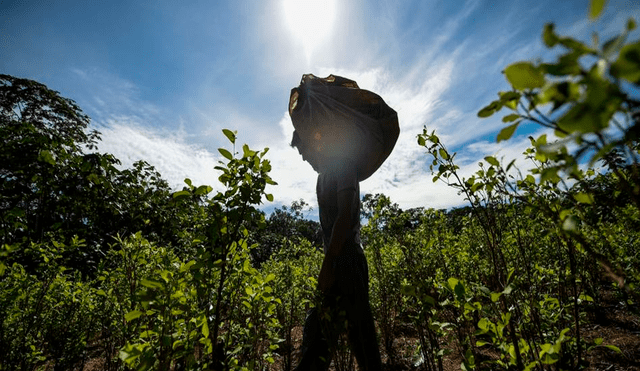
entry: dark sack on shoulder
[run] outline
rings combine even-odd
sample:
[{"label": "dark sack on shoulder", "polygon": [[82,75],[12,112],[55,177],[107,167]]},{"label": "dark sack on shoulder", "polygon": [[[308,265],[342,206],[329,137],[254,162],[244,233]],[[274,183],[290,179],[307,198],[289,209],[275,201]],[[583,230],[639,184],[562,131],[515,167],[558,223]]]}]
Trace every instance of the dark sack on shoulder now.
[{"label": "dark sack on shoulder", "polygon": [[356,82],[339,76],[331,75],[325,78],[319,78],[311,74],[304,74],[300,84],[290,92],[289,112],[294,128],[307,147],[329,158],[353,158],[357,164],[359,181],[365,180],[377,170],[390,154],[399,136],[399,124],[396,112],[386,104],[380,96],[372,92],[359,88]]}]

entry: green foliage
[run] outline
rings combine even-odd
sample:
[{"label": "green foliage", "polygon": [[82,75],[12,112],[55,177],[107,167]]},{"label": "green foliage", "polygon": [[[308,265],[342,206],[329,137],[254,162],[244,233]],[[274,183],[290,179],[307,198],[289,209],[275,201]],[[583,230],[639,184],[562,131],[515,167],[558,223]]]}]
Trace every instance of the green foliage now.
[{"label": "green foliage", "polygon": [[[456,155],[442,156],[443,151],[448,153],[434,133],[425,129],[418,139],[433,159],[434,182],[439,179],[459,190],[471,204],[471,220],[459,234],[465,255],[458,254],[459,264],[454,274],[457,278],[442,279],[453,274],[449,272],[436,284],[442,287],[439,304],[456,315],[446,321],[455,332],[465,360],[463,367],[469,369],[488,365],[492,369],[534,369],[553,364],[561,368],[579,368],[585,352],[594,348],[581,338],[586,310],[603,289],[602,276],[612,278],[623,293],[636,295],[638,271],[622,261],[637,255],[625,249],[628,245],[618,242],[605,242],[600,238],[614,234],[636,242],[639,234],[628,231],[624,232],[612,226],[623,220],[611,216],[620,215],[628,224],[640,221],[637,217],[628,218],[629,208],[639,211],[624,201],[611,205],[604,214],[601,209],[608,203],[595,190],[602,187],[615,187],[616,174],[603,175],[591,170],[576,170],[578,182],[570,185],[556,174],[546,171],[555,165],[546,154],[538,152],[534,146],[545,143],[543,137],[532,141],[532,147],[524,153],[535,165],[528,175],[521,175],[512,162],[505,166],[495,157],[487,156],[477,172],[467,179],[460,177],[452,160]],[[485,349],[500,356],[487,358]],[[615,253],[605,246],[622,246]],[[455,260],[447,256],[444,260],[450,265]],[[622,275],[627,277],[626,284],[619,280]],[[413,294],[414,285],[410,285],[408,293]],[[474,326],[474,333],[464,330]],[[600,271],[598,263],[607,270]],[[442,301],[442,293],[449,297]]]},{"label": "green foliage", "polygon": [[[638,300],[637,269],[627,263],[637,255],[627,250],[627,243],[612,240],[614,234],[626,241],[637,241],[636,229],[621,230],[614,226],[622,222],[635,225],[639,219],[629,215],[630,207],[636,213],[640,208],[638,201],[638,103],[626,89],[638,82],[635,74],[640,70],[634,61],[637,41],[624,45],[629,32],[636,27],[632,19],[622,33],[601,45],[596,40],[592,47],[571,38],[558,36],[551,24],[544,27],[543,42],[550,48],[560,46],[566,50],[555,63],[518,62],[505,67],[504,74],[514,90],[499,93],[499,98],[477,112],[479,117],[488,117],[505,107],[511,111],[501,121],[510,124],[499,132],[497,141],[509,140],[522,122],[532,122],[551,129],[561,139],[551,144],[545,134],[531,139],[531,146],[523,153],[535,166],[525,176],[511,163],[504,166],[495,157],[487,156],[477,172],[467,179],[461,178],[451,155],[433,132],[424,131],[417,139],[433,158],[431,169],[435,176],[458,190],[470,202],[478,235],[483,236],[484,251],[475,258],[486,262],[488,276],[470,278],[468,282],[482,282],[458,311],[457,328],[464,328],[467,314],[473,314],[476,332],[458,335],[465,359],[463,368],[470,369],[488,363],[493,368],[539,369],[551,365],[560,369],[581,367],[585,351],[593,349],[582,337],[586,309],[603,290],[602,277],[611,279],[624,296]],[[590,167],[602,160],[610,172],[600,175],[596,169],[582,170],[581,165],[586,157]],[[596,19],[602,10],[604,1],[592,1],[591,17]],[[456,301],[460,301],[468,290],[456,289],[447,281]],[[500,356],[483,360],[481,348],[489,348]],[[569,151],[570,144],[576,147],[575,151]],[[610,246],[620,246],[615,252]]]},{"label": "green foliage", "polygon": [[[83,282],[79,274],[60,265],[61,259],[60,252],[67,248],[65,244],[54,242],[50,244],[32,244],[31,249],[35,250],[41,259],[46,262],[38,276],[31,274],[20,264],[14,263],[7,267],[0,279],[0,316],[2,320],[0,330],[0,346],[4,350],[0,356],[0,369],[32,369],[44,365],[47,360],[54,360],[57,367],[68,369],[86,362],[86,350],[96,324],[96,317],[86,315],[92,312],[96,305],[96,296],[90,284]],[[76,244],[80,241],[71,241]]]},{"label": "green foliage", "polygon": [[282,246],[272,255],[270,259],[261,266],[261,271],[269,277],[273,277],[273,292],[277,293],[282,305],[275,306],[278,326],[279,347],[277,351],[282,359],[282,370],[292,370],[295,365],[293,356],[296,352],[292,336],[294,328],[304,323],[306,312],[312,307],[316,305],[317,294],[317,276],[320,270],[322,255],[318,249],[305,239],[293,241],[285,238],[282,242]]},{"label": "green foliage", "polygon": [[[73,102],[35,82],[2,75],[0,89],[2,100],[0,129],[4,138],[1,150],[2,172],[0,283],[1,319],[0,344],[4,350],[0,360],[0,369],[31,369],[48,365],[64,369],[80,367],[91,357],[103,360],[103,369],[218,369],[262,369],[273,360],[272,355],[279,341],[276,309],[281,303],[271,287],[275,278],[272,274],[263,274],[251,265],[249,227],[261,227],[254,205],[274,198],[264,190],[275,183],[268,174],[272,167],[264,156],[268,150],[254,151],[244,144],[241,155],[222,150],[225,162],[216,167],[224,191],[211,195],[211,186],[195,186],[187,179],[185,189],[171,195],[165,181],[145,162],[137,162],[132,169],[117,169],[119,162],[111,155],[83,152],[95,149],[98,133],[85,134],[89,120]],[[223,133],[235,147],[236,133],[225,129]]]},{"label": "green foliage", "polygon": [[[191,232],[183,235],[183,239],[191,239],[192,260],[184,261],[178,259],[153,264],[156,268],[139,281],[142,286],[137,290],[135,298],[136,306],[125,314],[125,321],[141,323],[137,340],[128,342],[120,351],[120,357],[127,365],[140,369],[169,369],[177,364],[192,369],[262,369],[267,364],[273,362],[272,353],[277,347],[277,333],[278,323],[275,317],[276,308],[282,301],[274,295],[270,283],[275,279],[273,275],[263,275],[251,266],[250,252],[255,246],[249,245],[249,232],[247,227],[256,213],[253,205],[261,203],[262,197],[271,198],[265,192],[266,185],[276,183],[267,175],[271,168],[268,160],[264,159],[267,149],[257,152],[244,145],[242,157],[224,156],[229,161],[216,167],[221,173],[219,179],[224,189],[203,200],[213,189],[208,186],[196,187],[186,180],[187,187],[172,196],[178,208],[185,207],[187,211],[196,214],[192,220],[197,221]],[[235,145],[236,134],[225,129],[224,135]],[[171,256],[163,252],[162,258],[167,259]]]},{"label": "green foliage", "polygon": [[[150,165],[141,161],[135,163],[132,169],[118,169],[119,161],[111,155],[93,152],[100,135],[95,131],[88,131],[89,119],[73,101],[60,97],[57,93],[34,81],[0,75],[0,135],[3,139],[0,149],[0,242],[6,244],[48,243],[51,239],[65,241],[79,235],[86,243],[81,249],[65,251],[64,258],[66,266],[93,275],[101,258],[109,249],[109,245],[117,234],[129,234],[141,231],[148,237],[164,244],[173,244],[177,242],[171,230],[175,228],[175,212],[170,203],[168,185]],[[20,253],[12,254],[12,261],[18,262],[31,272],[36,268],[31,257]]]},{"label": "green foliage", "polygon": [[[546,167],[542,179],[557,177],[559,172],[578,179],[582,176],[577,166],[586,158],[591,167],[599,160],[605,160],[613,150],[620,154],[624,160],[622,165],[631,171],[624,171],[618,168],[611,169],[618,174],[620,186],[627,191],[636,205],[640,208],[640,176],[637,169],[638,163],[639,116],[638,111],[640,104],[635,93],[640,82],[640,41],[627,42],[628,35],[636,26],[634,19],[629,19],[625,28],[620,34],[601,44],[596,34],[591,46],[572,38],[556,35],[553,24],[547,24],[543,31],[542,39],[548,48],[562,47],[563,51],[553,63],[516,62],[506,67],[503,73],[514,90],[499,93],[499,99],[492,102],[478,112],[478,117],[489,117],[503,108],[508,108],[511,112],[503,118],[503,122],[511,124],[500,131],[497,137],[498,141],[509,140],[520,124],[530,122],[551,129],[560,140],[553,143],[547,143],[546,138],[537,138],[534,144],[540,160],[543,156],[554,164]],[[591,1],[590,17],[596,19],[604,8],[604,1]],[[569,151],[569,145],[575,145],[577,150]]]},{"label": "green foliage", "polygon": [[[295,366],[297,352],[292,334],[303,324],[306,311],[317,303],[316,279],[322,259],[319,224],[304,219],[305,202],[300,200],[267,216],[255,207],[274,198],[266,189],[273,184],[266,149],[257,151],[244,144],[237,149],[238,133],[222,129],[230,148],[220,148],[219,186],[195,185],[187,178],[183,190],[171,193],[159,174],[144,161],[124,170],[112,155],[92,153],[100,135],[86,131],[89,120],[73,102],[35,82],[2,75],[0,79],[0,178],[0,369],[82,369],[90,359],[106,370],[266,370],[278,363],[284,371]],[[640,81],[639,43],[626,41],[636,22],[630,20],[623,32],[605,43],[590,45],[556,34],[552,24],[543,28],[544,45],[563,48],[556,63],[520,62],[505,67],[504,75],[513,88],[479,111],[479,117],[487,117],[507,108],[497,141],[510,140],[520,124],[532,122],[552,129],[561,140],[553,143],[546,134],[532,139],[524,154],[534,167],[525,173],[493,156],[486,156],[472,176],[462,178],[453,153],[426,127],[416,140],[427,152],[433,181],[441,180],[461,193],[470,206],[445,212],[421,208],[403,210],[386,195],[364,195],[362,238],[370,269],[370,299],[389,367],[398,366],[411,357],[417,369],[444,370],[446,357],[461,359],[461,369],[555,370],[584,368],[585,355],[595,349],[622,352],[607,339],[585,340],[584,328],[602,308],[603,292],[611,293],[630,309],[640,301],[640,219],[637,130],[639,102],[631,94]],[[592,0],[589,16],[596,19],[601,13],[605,2]],[[398,346],[399,336],[417,339],[412,350]],[[345,352],[335,367],[352,366],[350,354]]]},{"label": "green foliage", "polygon": [[252,250],[252,256],[254,264],[258,266],[266,261],[275,253],[277,254],[280,248],[288,243],[293,243],[297,244],[306,241],[310,242],[319,250],[322,246],[322,235],[320,225],[317,221],[305,219],[304,212],[312,210],[304,200],[293,201],[290,206],[283,206],[274,210],[266,219],[263,214],[259,217],[265,218],[265,224],[263,229],[258,233],[253,235],[255,242],[258,246]]}]

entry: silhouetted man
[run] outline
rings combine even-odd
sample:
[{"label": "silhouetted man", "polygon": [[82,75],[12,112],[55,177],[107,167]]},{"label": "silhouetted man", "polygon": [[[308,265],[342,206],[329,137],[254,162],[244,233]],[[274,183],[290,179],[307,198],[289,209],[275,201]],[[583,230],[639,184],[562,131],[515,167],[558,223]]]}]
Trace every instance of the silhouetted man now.
[{"label": "silhouetted man", "polygon": [[397,113],[386,104],[377,94],[359,88],[355,81],[335,75],[319,78],[311,74],[304,74],[299,86],[292,89],[289,102],[289,112],[295,129],[291,144],[314,169],[319,174],[316,188],[325,254],[318,280],[321,296],[319,305],[310,311],[305,322],[302,350],[302,358],[296,370],[301,371],[327,370],[340,333],[346,329],[350,347],[357,360],[360,370],[369,371],[382,369],[373,317],[369,303],[368,268],[360,240],[360,205],[359,182],[371,176],[388,157],[396,143],[399,133]]},{"label": "silhouetted man", "polygon": [[320,221],[324,240],[324,258],[318,280],[318,285],[322,295],[320,307],[311,310],[305,322],[302,350],[302,358],[296,370],[302,371],[328,370],[340,331],[347,330],[349,344],[361,370],[381,370],[381,360],[376,338],[374,322],[369,303],[368,267],[360,241],[360,207],[359,184],[356,165],[351,158],[327,157],[303,142],[298,133],[294,132],[291,145],[297,148],[305,161],[309,162],[319,174],[316,189],[318,201]]}]

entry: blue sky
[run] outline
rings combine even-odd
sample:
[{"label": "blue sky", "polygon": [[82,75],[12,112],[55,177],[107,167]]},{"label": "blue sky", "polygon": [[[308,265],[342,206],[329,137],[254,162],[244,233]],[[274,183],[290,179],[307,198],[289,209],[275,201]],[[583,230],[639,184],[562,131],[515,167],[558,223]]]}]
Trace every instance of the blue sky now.
[{"label": "blue sky", "polygon": [[395,149],[381,169],[361,185],[361,193],[386,193],[403,208],[418,207],[446,208],[463,205],[463,199],[442,183],[432,183],[427,164],[428,157],[415,141],[424,124],[436,131],[449,149],[457,152],[462,175],[468,176],[477,169],[477,161],[490,154],[517,159],[528,143],[526,136],[538,130],[534,127],[519,131],[514,139],[496,145],[495,136],[502,126],[500,114],[488,119],[477,119],[476,112],[495,98],[498,91],[510,89],[500,71],[510,63],[522,60],[551,59],[554,54],[543,47],[540,37],[544,23],[555,22],[558,33],[589,41],[596,30],[603,40],[621,31],[630,16],[640,21],[640,3],[627,0],[609,1],[601,18],[596,23],[587,20],[588,0],[494,1],[326,0],[319,6],[296,14],[295,6],[304,0],[168,1],[149,0],[127,1],[0,1],[0,72],[39,81],[77,102],[93,120],[92,125],[103,133],[99,150],[115,154],[126,166],[141,158],[153,164],[175,189],[180,187],[187,176],[196,184],[218,185],[213,167],[220,158],[217,147],[230,147],[221,132],[223,128],[238,130],[239,141],[257,149],[268,147],[273,167],[272,177],[280,184],[269,189],[276,201],[264,210],[302,198],[315,206],[315,173],[288,144],[293,130],[287,114],[288,94],[305,72],[323,76],[333,73],[356,80],[361,87],[378,93],[399,113],[401,134]]}]

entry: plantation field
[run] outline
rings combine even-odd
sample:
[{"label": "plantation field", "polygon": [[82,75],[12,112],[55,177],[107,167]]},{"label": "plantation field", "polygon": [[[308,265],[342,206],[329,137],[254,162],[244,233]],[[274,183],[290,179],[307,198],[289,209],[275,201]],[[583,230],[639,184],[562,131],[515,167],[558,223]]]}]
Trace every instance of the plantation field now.
[{"label": "plantation field", "polygon": [[[297,363],[306,310],[318,304],[317,277],[323,257],[318,223],[303,217],[308,206],[302,199],[267,215],[258,209],[262,203],[274,201],[268,187],[275,187],[267,148],[256,150],[239,143],[236,131],[222,130],[231,150],[221,147],[217,191],[186,179],[182,190],[171,190],[158,172],[143,160],[125,169],[114,156],[95,151],[101,135],[88,129],[90,120],[75,103],[35,81],[0,74],[0,350],[0,370],[291,370]],[[505,113],[497,141],[509,140],[520,125],[539,125],[549,130],[522,149],[526,167],[488,154],[472,175],[463,177],[455,155],[432,129],[414,134],[434,177],[424,182],[443,182],[457,190],[467,206],[446,211],[423,207],[403,210],[384,194],[362,196],[362,240],[369,266],[371,302],[386,370],[640,370],[640,97],[640,41],[626,40],[636,23],[630,19],[619,36],[602,44],[590,45],[556,34],[552,24],[543,29],[544,44],[559,51],[556,62],[518,62],[505,67],[504,74],[512,88],[478,111],[479,118]],[[334,350],[333,370],[357,369],[346,345]]]}]

